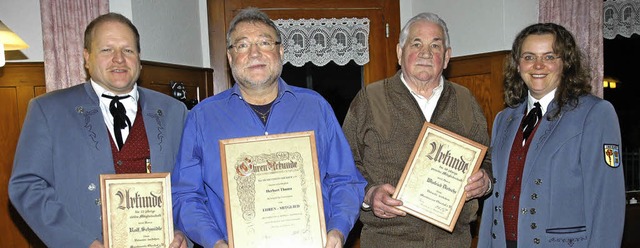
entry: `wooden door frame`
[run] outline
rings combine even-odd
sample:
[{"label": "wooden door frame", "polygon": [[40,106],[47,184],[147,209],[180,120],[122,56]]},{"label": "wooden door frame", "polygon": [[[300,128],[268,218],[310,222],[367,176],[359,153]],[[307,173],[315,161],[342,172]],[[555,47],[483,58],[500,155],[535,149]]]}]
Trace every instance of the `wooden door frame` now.
[{"label": "wooden door frame", "polygon": [[[294,11],[309,14],[314,18],[320,17],[327,18],[339,18],[345,16],[323,16],[317,13],[324,11],[352,13],[378,11],[382,13],[381,23],[370,23],[370,33],[381,33],[388,34],[388,37],[370,36],[370,46],[372,39],[386,39],[381,42],[373,42],[380,44],[376,49],[382,49],[384,56],[380,57],[370,56],[370,62],[364,66],[364,83],[367,84],[394,75],[398,69],[396,50],[400,28],[400,20],[399,0],[326,0],[322,1],[312,0],[281,0],[277,1],[263,0],[207,0],[207,6],[209,33],[210,57],[214,71],[214,95],[231,87],[231,75],[226,56],[226,34],[229,23],[239,9],[250,6],[258,8],[269,14],[283,18],[285,11]],[[371,65],[384,69],[372,70]]]}]

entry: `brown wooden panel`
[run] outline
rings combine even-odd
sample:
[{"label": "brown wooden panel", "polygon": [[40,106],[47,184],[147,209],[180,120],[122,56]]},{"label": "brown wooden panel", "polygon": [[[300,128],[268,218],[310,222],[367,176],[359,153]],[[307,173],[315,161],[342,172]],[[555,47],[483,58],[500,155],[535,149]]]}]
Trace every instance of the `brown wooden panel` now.
[{"label": "brown wooden panel", "polygon": [[152,89],[166,94],[172,96],[170,82],[179,82],[184,84],[186,91],[186,95],[187,99],[198,99],[203,100],[207,97],[213,95],[213,71],[212,69],[183,66],[161,63],[156,62],[142,61],[142,68],[138,82],[140,86]]},{"label": "brown wooden panel", "polygon": [[36,96],[36,97],[46,93],[46,87],[44,86],[35,86],[34,89],[34,96]]},{"label": "brown wooden panel", "polygon": [[7,247],[28,247],[28,243],[13,223],[10,209],[11,205],[7,195],[9,178],[11,174],[12,164],[15,151],[15,145],[17,142],[20,128],[19,127],[18,109],[16,87],[0,87],[0,106],[2,106],[2,111],[0,111],[0,117],[3,121],[0,122],[0,193],[0,204],[1,208],[0,213],[0,220],[3,224],[0,227],[0,232],[6,235],[0,235],[0,246]]},{"label": "brown wooden panel", "polygon": [[488,124],[489,133],[491,133],[494,119],[498,112],[505,108],[504,99],[503,82],[504,78],[503,74],[504,62],[509,51],[494,52],[474,55],[456,57],[451,59],[447,68],[444,73],[445,77],[451,81],[458,83],[470,89],[483,109],[484,114],[487,120]]},{"label": "brown wooden panel", "polygon": [[493,96],[491,88],[491,74],[481,74],[473,76],[465,76],[450,78],[448,79],[466,87],[472,92],[482,108],[486,119],[487,119],[488,131],[491,132],[492,127],[493,119],[499,110],[495,110],[491,108],[492,102],[497,100],[500,101],[503,99],[493,99]]},{"label": "brown wooden panel", "polygon": [[45,87],[44,82],[44,66],[42,62],[34,63],[8,63],[4,67],[0,67],[0,106],[2,106],[2,111],[0,111],[0,132],[0,224],[0,247],[44,247],[44,246],[12,206],[8,198],[8,183],[11,173],[16,146],[20,133],[22,123],[25,117],[29,100],[42,92]]}]

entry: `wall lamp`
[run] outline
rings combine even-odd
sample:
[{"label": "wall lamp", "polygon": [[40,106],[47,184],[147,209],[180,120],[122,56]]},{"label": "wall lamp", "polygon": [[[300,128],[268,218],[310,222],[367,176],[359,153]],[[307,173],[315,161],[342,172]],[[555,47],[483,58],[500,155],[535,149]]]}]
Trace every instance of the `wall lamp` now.
[{"label": "wall lamp", "polygon": [[1,21],[0,22],[0,67],[5,66],[5,55],[4,51],[19,50],[28,48],[29,46],[16,34]]}]

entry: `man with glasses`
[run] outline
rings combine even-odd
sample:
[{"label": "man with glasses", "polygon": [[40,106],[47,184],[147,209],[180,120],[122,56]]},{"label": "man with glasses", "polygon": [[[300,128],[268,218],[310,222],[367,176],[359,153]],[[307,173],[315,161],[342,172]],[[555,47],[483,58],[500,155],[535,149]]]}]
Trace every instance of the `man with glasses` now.
[{"label": "man with glasses", "polygon": [[329,104],[317,93],[311,90],[287,85],[281,78],[283,49],[277,28],[267,15],[253,7],[240,11],[231,23],[227,35],[227,57],[236,83],[232,88],[205,100],[192,109],[188,115],[176,166],[172,174],[174,213],[176,226],[195,242],[205,247],[227,247],[228,235],[226,225],[219,140],[243,137],[309,131],[315,131],[318,163],[321,181],[327,234],[326,247],[342,247],[346,237],[356,221],[364,194],[365,180],[355,167],[349,145]]}]

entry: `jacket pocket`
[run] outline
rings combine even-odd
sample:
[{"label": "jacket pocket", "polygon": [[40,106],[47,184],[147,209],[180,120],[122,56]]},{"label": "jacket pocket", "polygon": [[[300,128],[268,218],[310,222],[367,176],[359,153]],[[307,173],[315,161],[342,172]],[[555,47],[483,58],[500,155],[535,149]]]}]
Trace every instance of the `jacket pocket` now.
[{"label": "jacket pocket", "polygon": [[554,228],[546,229],[546,233],[553,234],[568,234],[582,232],[586,232],[586,226],[577,226],[573,227],[568,227]]}]

